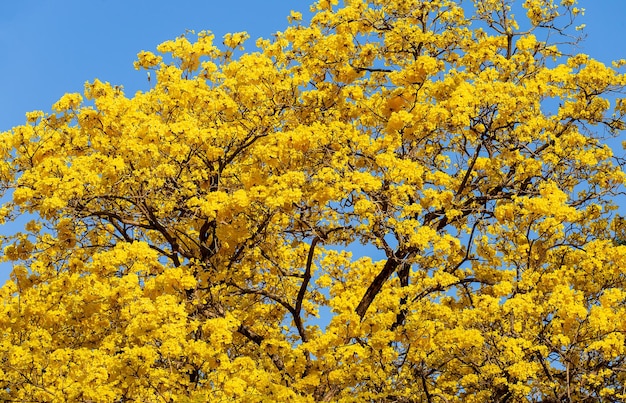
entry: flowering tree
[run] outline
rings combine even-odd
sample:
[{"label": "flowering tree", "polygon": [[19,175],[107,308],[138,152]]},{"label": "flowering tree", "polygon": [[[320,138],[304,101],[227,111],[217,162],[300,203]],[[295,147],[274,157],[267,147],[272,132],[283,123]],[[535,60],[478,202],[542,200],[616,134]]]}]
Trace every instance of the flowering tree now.
[{"label": "flowering tree", "polygon": [[210,33],[177,38],[139,55],[135,67],[152,71],[152,89],[127,97],[121,88],[97,81],[86,85],[84,95],[66,94],[47,112],[29,112],[26,124],[1,135],[0,185],[9,198],[0,211],[3,221],[29,216],[23,231],[3,239],[4,259],[14,264],[11,279],[1,290],[0,397],[8,401],[330,401],[499,402],[623,401],[626,381],[626,246],[614,240],[623,232],[612,202],[626,178],[606,139],[624,128],[625,105],[615,96],[626,84],[619,63],[610,68],[582,54],[573,54],[574,17],[581,13],[572,0],[475,0],[467,4],[449,0],[345,0],[340,7],[335,1],[319,0],[308,23],[293,11],[288,28],[270,40],[259,39],[256,52],[243,52],[246,33],[227,34],[219,47]]}]

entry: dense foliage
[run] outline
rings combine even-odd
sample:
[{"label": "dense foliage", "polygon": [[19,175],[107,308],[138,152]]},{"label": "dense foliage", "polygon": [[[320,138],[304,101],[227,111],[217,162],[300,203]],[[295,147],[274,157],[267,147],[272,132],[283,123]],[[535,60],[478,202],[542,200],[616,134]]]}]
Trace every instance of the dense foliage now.
[{"label": "dense foliage", "polygon": [[4,259],[14,265],[11,280],[1,289],[0,340],[0,399],[8,401],[329,401],[498,402],[625,401],[626,247],[621,243],[622,221],[614,219],[614,200],[626,180],[619,160],[607,143],[623,129],[625,106],[618,97],[626,82],[618,62],[612,68],[576,52],[575,16],[582,13],[573,0],[477,1],[421,0],[319,0],[306,20],[293,11],[288,27],[270,40],[257,40],[255,52],[243,51],[246,33],[228,34],[217,47],[210,32],[183,36],[160,45],[157,53],[141,52],[135,67],[152,71],[151,89],[128,97],[122,88],[98,81],[86,84],[84,95],[66,94],[47,112],[29,112],[26,124],[0,135],[0,184],[7,200],[0,211],[3,221],[27,220],[23,231],[3,239]]}]

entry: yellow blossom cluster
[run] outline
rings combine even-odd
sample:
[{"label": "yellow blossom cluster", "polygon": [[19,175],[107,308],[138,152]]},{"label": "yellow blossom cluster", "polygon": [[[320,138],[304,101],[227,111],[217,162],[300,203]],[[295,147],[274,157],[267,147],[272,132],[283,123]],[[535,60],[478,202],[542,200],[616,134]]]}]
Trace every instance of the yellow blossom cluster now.
[{"label": "yellow blossom cluster", "polygon": [[474,0],[471,8],[452,0],[318,0],[308,14],[292,11],[286,30],[256,41],[257,50],[245,51],[246,32],[227,34],[217,45],[211,32],[189,33],[139,54],[134,68],[153,71],[151,89],[128,96],[121,87],[97,80],[86,84],[84,94],[66,94],[46,112],[28,112],[25,124],[0,135],[0,185],[5,202],[0,209],[1,222],[28,221],[20,232],[2,237],[2,260],[13,265],[11,280],[0,289],[0,401],[176,402],[265,401],[478,402],[625,401],[626,374],[626,248],[612,198],[624,184],[626,178],[604,136],[618,135],[624,128],[625,102],[617,97],[626,84],[619,62],[611,68],[569,47],[574,17],[582,15],[574,0],[525,0],[522,13],[513,13],[513,1]]}]

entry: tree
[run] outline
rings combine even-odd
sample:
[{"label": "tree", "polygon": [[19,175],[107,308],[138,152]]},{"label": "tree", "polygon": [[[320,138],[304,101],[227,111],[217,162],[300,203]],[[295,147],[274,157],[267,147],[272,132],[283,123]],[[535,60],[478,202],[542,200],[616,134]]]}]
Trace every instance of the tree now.
[{"label": "tree", "polygon": [[583,11],[571,0],[476,0],[468,4],[447,0],[345,0],[340,7],[336,1],[318,0],[308,24],[294,11],[287,29],[270,40],[259,39],[256,52],[243,52],[246,33],[227,34],[219,47],[210,33],[182,36],[138,55],[137,68],[153,71],[152,89],[127,98],[122,88],[98,81],[86,84],[84,95],[66,94],[47,112],[29,112],[26,124],[1,135],[1,185],[7,200],[1,210],[4,221],[27,217],[23,231],[3,239],[4,259],[14,264],[11,279],[2,289],[0,398],[9,401],[309,401],[502,402],[623,401],[626,397],[626,247],[615,241],[621,233],[611,222],[626,175],[606,141],[624,129],[625,104],[618,97],[626,82],[619,63],[611,68],[575,51],[574,18]]}]

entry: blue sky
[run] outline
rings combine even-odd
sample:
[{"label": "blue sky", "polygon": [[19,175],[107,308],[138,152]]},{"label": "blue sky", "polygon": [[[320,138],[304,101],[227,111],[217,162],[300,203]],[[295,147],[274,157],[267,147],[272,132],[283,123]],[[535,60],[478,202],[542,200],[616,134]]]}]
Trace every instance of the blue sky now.
[{"label": "blue sky", "polygon": [[[306,12],[311,2],[296,0],[232,0],[228,1],[204,0],[59,0],[55,1],[33,0],[0,0],[0,132],[25,122],[24,113],[33,110],[49,110],[52,104],[66,92],[82,92],[84,83],[96,78],[124,87],[127,95],[147,88],[146,72],[134,70],[132,64],[140,50],[153,50],[161,42],[174,38],[188,30],[211,30],[219,38],[227,32],[248,31],[254,40],[259,36],[270,37],[273,32],[284,29],[287,24],[286,17],[292,9]],[[626,58],[626,47],[623,43],[626,36],[626,0],[580,0],[579,5],[587,10],[580,22],[586,24],[587,40],[581,44],[580,51],[606,63],[616,59]],[[5,265],[0,267],[0,284],[9,276]],[[248,49],[254,45],[250,40]],[[9,227],[0,232],[10,231]]]},{"label": "blue sky", "polygon": [[284,29],[287,23],[286,17],[292,8],[307,8],[307,2],[284,0],[245,1],[185,0],[180,1],[146,0],[1,0],[0,5],[0,116],[0,131],[24,122],[24,113],[31,110],[48,110],[52,104],[66,92],[82,92],[84,83],[95,78],[125,87],[127,94],[146,88],[146,73],[135,71],[132,64],[140,50],[154,50],[159,43],[176,37],[188,30],[212,30],[218,39],[227,32],[248,31],[254,39],[259,36],[269,37],[273,31]]}]

